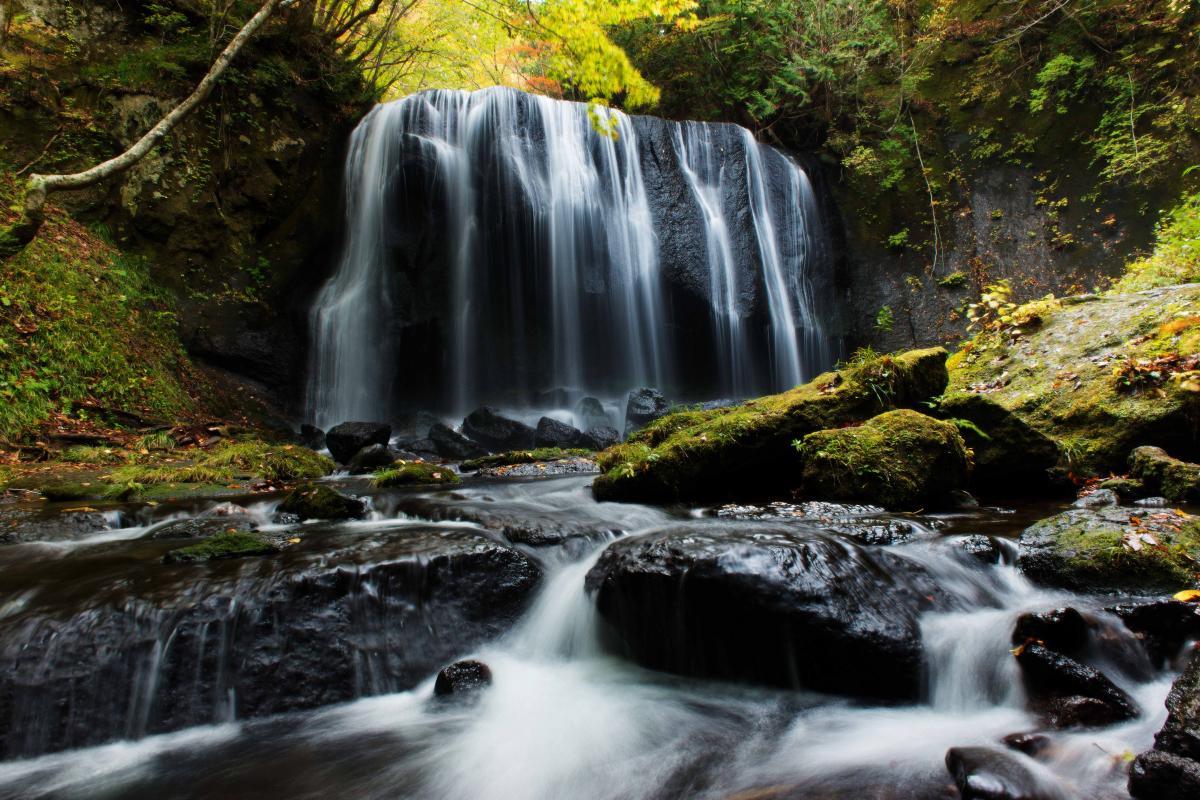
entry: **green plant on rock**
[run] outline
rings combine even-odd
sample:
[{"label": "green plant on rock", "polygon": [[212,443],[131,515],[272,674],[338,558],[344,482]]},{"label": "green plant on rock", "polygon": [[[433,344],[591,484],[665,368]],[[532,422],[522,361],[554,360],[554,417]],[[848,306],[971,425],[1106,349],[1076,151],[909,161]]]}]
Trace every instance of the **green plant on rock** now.
[{"label": "green plant on rock", "polygon": [[890,332],[894,328],[895,320],[894,313],[889,305],[883,305],[877,312],[875,318],[875,330],[884,333]]},{"label": "green plant on rock", "polygon": [[452,484],[459,483],[460,479],[453,469],[447,466],[431,464],[423,462],[398,462],[392,467],[375,473],[371,483],[376,489],[418,484]]}]

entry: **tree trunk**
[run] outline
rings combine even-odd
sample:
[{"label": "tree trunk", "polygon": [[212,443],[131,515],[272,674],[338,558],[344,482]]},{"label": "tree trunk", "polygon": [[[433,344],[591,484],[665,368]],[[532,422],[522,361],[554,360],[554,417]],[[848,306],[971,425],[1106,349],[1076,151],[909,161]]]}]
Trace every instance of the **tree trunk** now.
[{"label": "tree trunk", "polygon": [[[165,116],[126,151],[115,157],[82,172],[71,174],[31,175],[26,186],[22,219],[12,226],[0,231],[0,260],[7,259],[20,252],[36,235],[44,219],[44,206],[49,192],[84,188],[127,170],[148,154],[170,131],[208,96],[223,73],[245,44],[262,27],[277,6],[289,4],[295,0],[266,0],[256,14],[249,20],[215,60],[210,69],[191,94]],[[0,9],[5,8],[9,0],[0,0]]]}]

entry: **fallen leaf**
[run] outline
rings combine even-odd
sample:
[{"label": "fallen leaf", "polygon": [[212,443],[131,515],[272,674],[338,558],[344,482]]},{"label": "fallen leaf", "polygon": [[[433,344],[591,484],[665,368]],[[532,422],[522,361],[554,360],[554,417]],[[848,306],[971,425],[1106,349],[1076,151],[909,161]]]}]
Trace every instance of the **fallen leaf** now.
[{"label": "fallen leaf", "polygon": [[1173,595],[1173,599],[1182,602],[1192,602],[1200,600],[1200,590],[1192,589],[1181,591]]}]

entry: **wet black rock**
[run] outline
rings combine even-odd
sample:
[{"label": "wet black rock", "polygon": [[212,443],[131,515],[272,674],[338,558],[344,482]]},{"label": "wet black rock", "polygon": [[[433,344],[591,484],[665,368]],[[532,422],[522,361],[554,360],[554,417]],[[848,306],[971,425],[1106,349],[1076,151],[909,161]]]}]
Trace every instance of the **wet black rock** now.
[{"label": "wet black rock", "polygon": [[13,509],[0,512],[0,544],[5,544],[62,539],[72,539],[108,529],[110,525],[104,514],[94,511],[82,511],[49,515],[39,512],[31,512],[21,509]]},{"label": "wet black rock", "polygon": [[800,503],[777,501],[764,506],[742,505],[726,505],[717,510],[717,516],[722,518],[743,519],[795,519],[802,520],[852,538],[863,544],[876,545],[891,545],[909,542],[922,536],[921,528],[911,520],[887,516],[883,508],[861,504],[846,504],[823,501],[807,501]]},{"label": "wet black rock", "polygon": [[1194,800],[1200,796],[1200,762],[1158,750],[1152,750],[1138,756],[1131,765],[1128,787],[1131,796],[1137,800]]},{"label": "wet black rock", "polygon": [[1028,639],[1040,642],[1050,649],[1066,655],[1077,656],[1087,646],[1089,634],[1089,625],[1083,615],[1074,608],[1068,607],[1042,612],[1023,614],[1017,619],[1012,636],[1013,645],[1023,645]]},{"label": "wet black rock", "polygon": [[316,451],[320,451],[326,447],[326,435],[323,430],[311,424],[306,423],[301,425],[298,438],[298,443],[305,447]]},{"label": "wet black rock", "polygon": [[436,452],[440,457],[456,461],[480,457],[488,453],[488,449],[480,445],[442,423],[437,423],[429,428],[429,438]]},{"label": "wet black rock", "polygon": [[600,426],[589,427],[585,432],[591,443],[587,446],[598,451],[606,449],[620,443],[620,434],[615,428],[605,425]]},{"label": "wet black rock", "polygon": [[188,539],[203,539],[231,531],[242,530],[251,530],[257,527],[257,523],[252,520],[224,519],[217,517],[195,517],[171,521],[155,527],[148,533],[146,538],[153,540]]},{"label": "wet black rock", "polygon": [[372,444],[387,445],[391,435],[391,426],[383,423],[363,422],[344,422],[331,429],[326,435],[326,444],[333,458],[340,463],[347,464],[363,448]]},{"label": "wet black rock", "polygon": [[350,519],[362,517],[367,511],[364,501],[344,495],[325,485],[309,483],[298,486],[289,493],[278,507],[278,512],[286,514],[294,514],[301,519],[318,519],[331,520]]},{"label": "wet black rock", "polygon": [[530,558],[478,532],[406,526],[399,531],[326,528],[268,562],[244,558],[165,568],[144,544],[130,542],[127,559],[98,558],[82,576],[49,562],[36,577],[47,590],[26,605],[19,620],[9,620],[0,643],[0,756],[12,758],[225,721],[267,716],[410,689],[444,665],[502,635],[525,611],[541,575]]},{"label": "wet black rock", "polygon": [[1142,640],[1153,664],[1160,667],[1178,655],[1187,642],[1200,639],[1200,603],[1187,603],[1174,600],[1162,600],[1144,603],[1126,603],[1106,609],[1120,620]]},{"label": "wet black rock", "polygon": [[963,800],[1066,800],[1067,795],[1060,785],[1037,771],[1035,763],[1023,756],[997,748],[979,747],[955,747],[948,750],[945,761]]},{"label": "wet black rock", "polygon": [[1002,740],[1006,747],[1023,753],[1034,758],[1051,746],[1052,740],[1046,734],[1034,732],[1023,732],[1006,735]]},{"label": "wet black rock", "polygon": [[505,417],[492,407],[483,407],[470,413],[463,421],[462,431],[465,436],[482,445],[492,452],[501,452],[534,448],[535,430],[521,422]]},{"label": "wet black rock", "polygon": [[640,388],[631,391],[627,397],[624,434],[625,438],[648,423],[665,415],[668,411],[668,405],[662,393],[655,389],[649,388]]},{"label": "wet black rock", "polygon": [[600,400],[589,396],[581,399],[576,409],[576,413],[582,426],[586,430],[597,427],[610,427],[612,423]]},{"label": "wet black rock", "polygon": [[1182,800],[1200,797],[1200,648],[1193,648],[1187,666],[1173,685],[1166,701],[1168,716],[1163,728],[1156,734],[1154,748],[1138,756],[1131,767],[1129,789],[1132,796],[1138,800]]},{"label": "wet black rock", "polygon": [[[1062,727],[1078,724],[1106,724],[1136,717],[1139,712],[1135,702],[1108,678],[1097,670],[1037,643],[1026,643],[1017,650],[1016,658],[1021,667],[1026,688],[1033,704]],[[1082,698],[1089,702],[1081,702],[1075,698]]]},{"label": "wet black rock", "polygon": [[986,565],[995,565],[1009,562],[1010,558],[1009,552],[1012,544],[1007,544],[993,537],[980,534],[972,534],[957,538],[955,543],[965,554]]},{"label": "wet black rock", "polygon": [[359,475],[374,471],[391,465],[395,461],[395,456],[386,444],[375,443],[364,447],[355,454],[348,463],[348,469],[351,474]]},{"label": "wet black rock", "polygon": [[540,417],[534,436],[534,446],[538,448],[554,448],[571,449],[576,448],[593,449],[593,442],[591,438],[577,428],[549,417]]},{"label": "wet black rock", "polygon": [[1081,495],[1073,504],[1075,508],[1084,509],[1094,509],[1105,508],[1119,505],[1120,499],[1117,493],[1110,489],[1097,489]]},{"label": "wet black rock", "polygon": [[445,457],[440,452],[435,442],[430,438],[423,438],[399,443],[393,453],[398,459],[409,460],[420,460],[435,461]]},{"label": "wet black rock", "polygon": [[444,668],[438,673],[434,687],[434,695],[440,697],[455,695],[459,696],[473,694],[488,686],[492,683],[492,674],[490,668],[484,663],[477,660],[463,660],[450,665]]},{"label": "wet black rock", "polygon": [[733,528],[715,525],[697,529],[671,529],[611,544],[587,576],[586,587],[597,594],[597,609],[611,627],[615,646],[646,667],[682,674],[887,698],[916,698],[920,684],[922,649],[917,617],[924,608],[947,606],[944,594],[920,565],[887,551],[863,548],[822,532],[743,525]]}]

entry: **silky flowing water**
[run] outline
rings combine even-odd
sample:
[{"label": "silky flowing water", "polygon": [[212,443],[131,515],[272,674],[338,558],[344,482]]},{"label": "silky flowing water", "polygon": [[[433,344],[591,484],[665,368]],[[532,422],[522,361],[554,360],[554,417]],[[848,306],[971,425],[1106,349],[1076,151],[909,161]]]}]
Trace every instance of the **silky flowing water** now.
[{"label": "silky flowing water", "polygon": [[[472,649],[444,654],[443,663],[470,656],[490,664],[495,682],[470,703],[433,697],[433,669],[410,690],[392,691],[363,677],[356,700],[253,719],[236,718],[238,698],[209,694],[214,723],[156,735],[137,734],[138,721],[175,676],[154,673],[179,644],[169,622],[143,634],[145,657],[109,689],[133,733],[102,745],[0,761],[0,797],[175,798],[325,797],[507,800],[511,798],[954,797],[943,759],[948,746],[995,744],[1005,734],[1038,729],[1038,722],[1026,709],[1009,638],[1017,614],[1067,605],[1096,612],[1111,601],[1034,588],[1010,565],[987,565],[964,556],[954,543],[957,534],[977,530],[1016,532],[1024,518],[987,510],[950,516],[915,542],[890,549],[922,563],[959,602],[957,611],[924,614],[920,628],[926,655],[926,686],[920,703],[883,705],[812,693],[688,679],[642,669],[608,652],[583,576],[612,541],[682,524],[732,533],[752,523],[717,518],[703,509],[664,509],[593,501],[586,476],[508,482],[471,481],[453,492],[394,492],[375,495],[371,519],[350,523],[283,526],[303,537],[311,552],[241,560],[237,581],[216,583],[216,574],[236,568],[229,563],[188,566],[196,602],[242,605],[269,591],[268,574],[288,558],[341,561],[347,574],[364,575],[383,548],[432,529],[450,537],[471,533],[497,539],[494,527],[448,518],[456,508],[526,519],[572,532],[562,545],[529,548],[545,577],[515,623]],[[154,577],[161,554],[143,536],[164,518],[198,513],[196,509],[126,508],[111,520],[141,522],[140,526],[0,548],[5,604],[0,610],[0,642],[17,634],[21,618],[38,605],[61,620],[57,636],[78,636],[95,608],[132,601],[127,592],[144,586],[143,603],[188,590]],[[1106,670],[1145,710],[1131,723],[1095,730],[1054,733],[1050,756],[1030,765],[1065,797],[1125,798],[1123,756],[1147,748],[1162,722],[1171,673],[1139,673],[1114,663]],[[320,670],[301,675],[279,669],[280,692],[325,680]],[[402,648],[404,636],[381,617],[372,633]],[[804,530],[808,523],[779,520],[778,527]],[[272,504],[253,506],[266,522]],[[428,520],[412,512],[428,506]],[[270,613],[286,617],[287,604]]]}]

